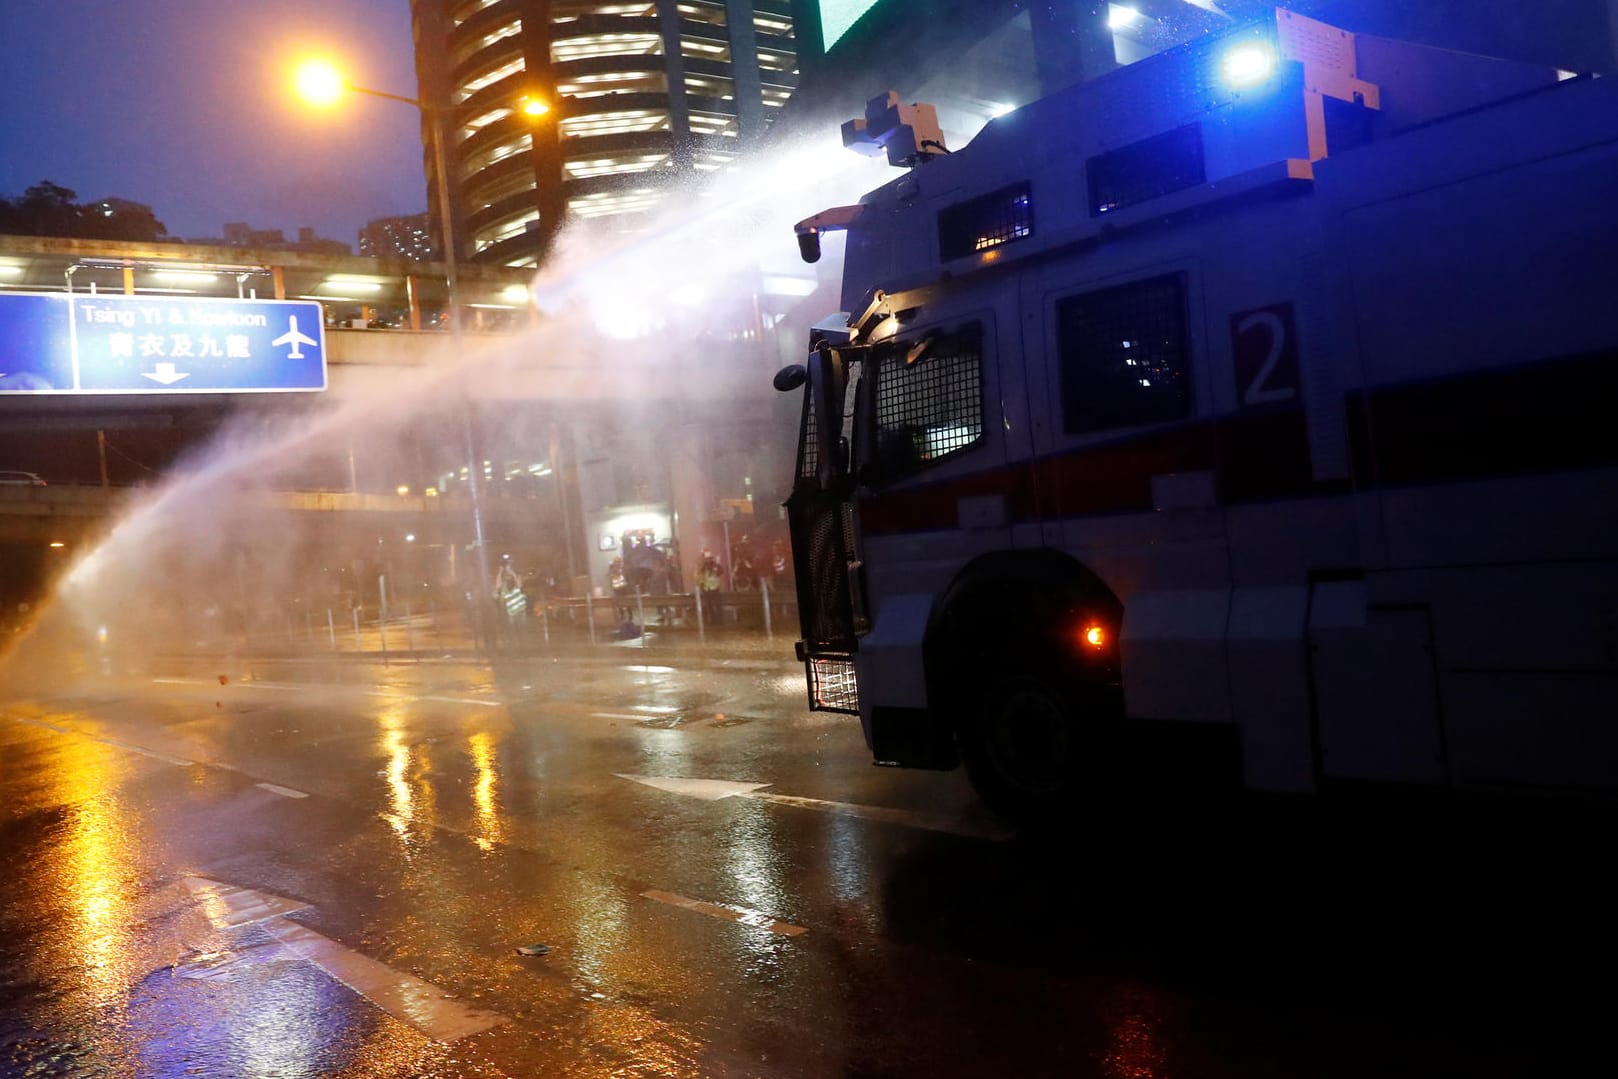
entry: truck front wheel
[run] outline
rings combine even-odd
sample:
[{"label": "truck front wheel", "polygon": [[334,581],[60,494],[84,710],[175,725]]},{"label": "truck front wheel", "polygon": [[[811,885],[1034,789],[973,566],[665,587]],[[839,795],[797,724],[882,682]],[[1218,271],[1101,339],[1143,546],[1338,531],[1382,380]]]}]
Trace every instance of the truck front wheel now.
[{"label": "truck front wheel", "polygon": [[1057,819],[1087,794],[1099,792],[1110,769],[1117,726],[1114,696],[1107,686],[1069,685],[1036,673],[1012,672],[996,678],[984,687],[978,705],[959,727],[960,749],[970,778],[985,803],[1007,818],[1030,827]]}]

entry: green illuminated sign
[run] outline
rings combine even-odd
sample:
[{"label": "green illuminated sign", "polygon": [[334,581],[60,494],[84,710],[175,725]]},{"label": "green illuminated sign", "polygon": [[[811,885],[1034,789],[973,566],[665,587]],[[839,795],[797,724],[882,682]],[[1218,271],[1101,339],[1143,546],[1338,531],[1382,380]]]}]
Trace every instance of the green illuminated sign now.
[{"label": "green illuminated sign", "polygon": [[820,17],[824,51],[829,51],[832,47],[877,0],[820,0]]}]

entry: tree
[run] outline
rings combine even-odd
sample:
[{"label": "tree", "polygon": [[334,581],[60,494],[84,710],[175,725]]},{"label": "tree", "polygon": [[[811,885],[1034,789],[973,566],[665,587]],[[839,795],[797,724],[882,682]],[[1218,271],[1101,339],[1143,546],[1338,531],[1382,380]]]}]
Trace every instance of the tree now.
[{"label": "tree", "polygon": [[20,198],[0,199],[0,233],[24,235],[135,241],[152,241],[167,237],[166,228],[147,205],[120,198],[108,198],[92,204],[78,204],[75,190],[45,180],[28,188]]},{"label": "tree", "polygon": [[78,236],[82,209],[76,204],[77,192],[46,180],[27,188],[17,206],[18,213],[29,234],[44,236]]}]

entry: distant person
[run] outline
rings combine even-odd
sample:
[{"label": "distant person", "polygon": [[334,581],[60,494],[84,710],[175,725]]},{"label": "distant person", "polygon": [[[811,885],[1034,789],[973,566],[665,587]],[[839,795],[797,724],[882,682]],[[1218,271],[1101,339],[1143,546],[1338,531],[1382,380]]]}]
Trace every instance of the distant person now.
[{"label": "distant person", "polygon": [[621,601],[631,593],[625,568],[625,559],[621,556],[612,558],[606,573],[608,590],[619,601],[616,608],[620,620],[628,619],[629,615],[629,606]]},{"label": "distant person", "polygon": [[683,592],[683,581],[679,547],[676,540],[671,539],[668,543],[666,559],[666,567],[667,591],[671,594],[679,594]]},{"label": "distant person", "polygon": [[770,562],[771,584],[772,588],[779,590],[790,587],[790,558],[784,541],[778,538],[772,542],[770,550]]},{"label": "distant person", "polygon": [[625,557],[625,563],[630,585],[635,594],[644,594],[650,591],[650,586],[655,570],[655,557],[654,550],[649,542],[638,536],[631,540],[631,546]]},{"label": "distant person", "polygon": [[698,586],[700,591],[712,593],[719,590],[721,583],[721,567],[711,550],[704,548],[698,568]]}]

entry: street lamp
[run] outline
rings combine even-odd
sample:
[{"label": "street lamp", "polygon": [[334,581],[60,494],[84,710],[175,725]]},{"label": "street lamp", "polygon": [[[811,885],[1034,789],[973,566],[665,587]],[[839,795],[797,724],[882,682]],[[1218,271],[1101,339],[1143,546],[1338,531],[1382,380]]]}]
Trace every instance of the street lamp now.
[{"label": "street lamp", "polygon": [[[463,347],[457,275],[458,261],[449,191],[444,113],[459,110],[454,106],[443,106],[427,100],[424,91],[415,98],[353,85],[332,63],[319,58],[303,61],[294,72],[294,86],[298,95],[311,105],[324,108],[334,105],[347,92],[413,105],[428,123],[438,198],[450,328],[457,355]],[[468,491],[472,507],[473,533],[480,581],[474,594],[478,620],[485,621],[484,588],[492,586],[493,577],[487,554],[482,508],[482,481],[473,430],[471,400],[463,385],[463,430],[468,463]],[[516,112],[533,120],[544,116],[552,110],[548,100],[538,95],[525,95],[516,102]]]}]

